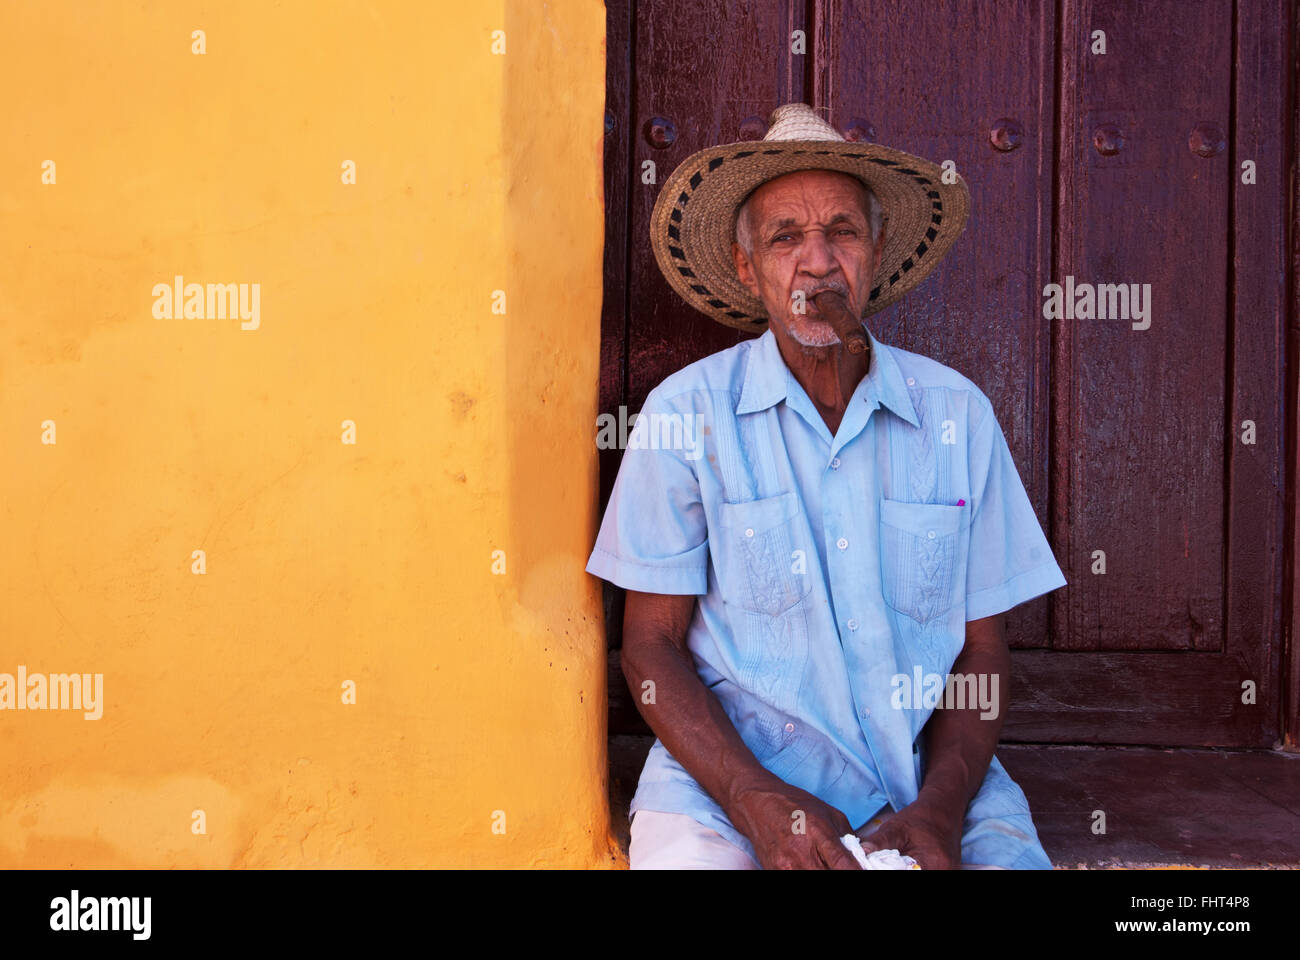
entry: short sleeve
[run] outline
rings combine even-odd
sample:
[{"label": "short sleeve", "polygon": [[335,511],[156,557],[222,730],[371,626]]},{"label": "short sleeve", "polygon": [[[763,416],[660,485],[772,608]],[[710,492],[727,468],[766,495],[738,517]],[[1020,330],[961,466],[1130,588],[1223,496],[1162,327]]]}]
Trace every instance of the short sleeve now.
[{"label": "short sleeve", "polygon": [[[698,459],[700,447],[677,449],[637,443],[638,430],[632,429],[608,505],[586,571],[626,589],[650,593],[682,595],[703,595],[707,593],[708,548],[707,524],[692,454]],[[639,416],[680,417],[695,415],[671,409],[652,390]]]},{"label": "short sleeve", "polygon": [[1003,612],[1067,584],[1058,565],[1021,480],[1000,425],[986,399],[986,411],[973,437],[970,453],[972,514],[967,573],[966,620],[972,621]]}]

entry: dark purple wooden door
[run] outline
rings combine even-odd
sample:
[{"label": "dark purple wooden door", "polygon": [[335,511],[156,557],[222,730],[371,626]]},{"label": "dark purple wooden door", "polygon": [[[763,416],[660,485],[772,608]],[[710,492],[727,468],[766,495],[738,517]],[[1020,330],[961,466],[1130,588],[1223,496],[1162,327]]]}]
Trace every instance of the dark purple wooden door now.
[{"label": "dark purple wooden door", "polygon": [[[609,0],[606,162],[607,241],[601,412],[634,411],[663,376],[744,336],[698,315],[674,296],[659,274],[647,241],[648,220],[659,185],[685,156],[708,144],[762,137],[768,112],[781,103],[803,99],[853,139],[875,139],[937,161],[952,160],[971,188],[973,212],[967,231],[937,273],[903,302],[872,318],[872,330],[883,341],[936,358],[970,376],[989,396],[1070,587],[1016,609],[1009,618],[1015,704],[1004,731],[1007,740],[1270,747],[1281,729],[1287,282],[1288,47],[1292,14],[1285,0],[1152,0],[1137,5],[1121,0],[923,0],[789,0],[767,3],[679,0]],[[1149,319],[1126,316],[1046,316],[1044,288],[1065,284],[1150,286]],[[611,673],[612,732],[643,730],[615,669]],[[620,455],[602,453],[602,492],[607,497]],[[609,592],[611,646],[618,646],[620,605]]]}]

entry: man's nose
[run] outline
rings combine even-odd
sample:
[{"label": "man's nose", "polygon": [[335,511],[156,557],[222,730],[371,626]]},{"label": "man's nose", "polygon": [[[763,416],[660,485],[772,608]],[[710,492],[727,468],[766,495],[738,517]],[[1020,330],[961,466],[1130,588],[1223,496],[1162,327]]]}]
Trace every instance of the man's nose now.
[{"label": "man's nose", "polygon": [[837,263],[831,246],[822,231],[811,231],[806,234],[800,253],[800,270],[817,277],[822,277],[836,269]]}]

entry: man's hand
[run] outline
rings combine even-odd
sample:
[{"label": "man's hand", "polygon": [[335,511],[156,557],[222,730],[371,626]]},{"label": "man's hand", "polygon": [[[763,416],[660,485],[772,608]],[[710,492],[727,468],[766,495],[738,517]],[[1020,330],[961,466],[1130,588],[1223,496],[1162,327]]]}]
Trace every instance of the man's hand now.
[{"label": "man's hand", "polygon": [[875,831],[864,837],[862,831],[857,831],[865,854],[882,849],[896,849],[903,855],[912,856],[924,870],[957,869],[961,864],[961,817],[955,819],[920,799],[890,817]]},{"label": "man's hand", "polygon": [[765,869],[860,869],[854,857],[843,845],[840,838],[853,830],[842,812],[807,792],[770,775],[739,790],[728,806],[728,814],[736,826],[751,842],[761,866]]}]

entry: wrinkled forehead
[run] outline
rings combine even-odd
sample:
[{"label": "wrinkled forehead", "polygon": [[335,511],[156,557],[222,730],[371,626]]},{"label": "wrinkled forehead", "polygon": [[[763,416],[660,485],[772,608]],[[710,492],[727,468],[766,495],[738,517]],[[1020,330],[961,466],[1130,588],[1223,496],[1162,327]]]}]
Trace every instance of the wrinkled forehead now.
[{"label": "wrinkled forehead", "polygon": [[745,199],[739,207],[750,204],[750,214],[754,222],[774,216],[787,214],[811,201],[831,207],[847,207],[866,215],[868,187],[863,181],[848,173],[818,169],[798,171],[781,175],[758,186]]}]

